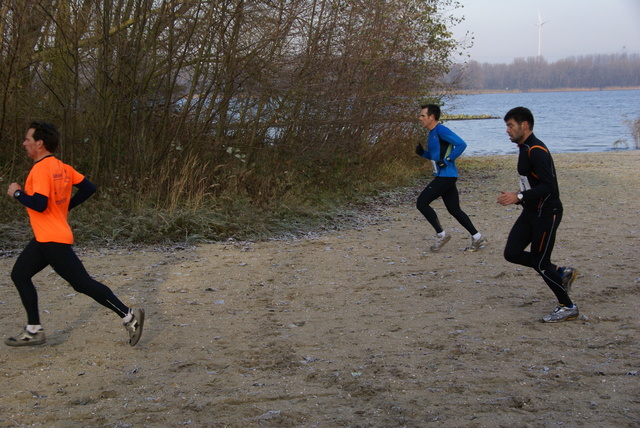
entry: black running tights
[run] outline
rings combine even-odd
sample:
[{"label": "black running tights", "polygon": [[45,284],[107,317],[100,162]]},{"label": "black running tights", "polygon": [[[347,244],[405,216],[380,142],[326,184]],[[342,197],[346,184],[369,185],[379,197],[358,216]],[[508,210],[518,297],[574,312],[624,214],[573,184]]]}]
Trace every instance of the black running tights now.
[{"label": "black running tights", "polygon": [[[571,306],[572,302],[562,285],[562,280],[556,266],[551,261],[551,254],[555,243],[556,233],[562,218],[562,211],[558,210],[548,213],[540,213],[536,211],[524,210],[514,224],[509,234],[504,252],[504,257],[509,262],[532,268],[541,275],[544,281],[557,297],[559,303],[566,306]],[[530,244],[530,251],[525,250]]]},{"label": "black running tights", "polygon": [[18,291],[28,316],[28,325],[40,325],[37,291],[32,281],[32,277],[49,265],[78,292],[89,296],[102,305],[112,310],[122,318],[128,313],[129,308],[121,302],[107,286],[91,278],[70,245],[58,243],[40,243],[34,240],[30,241],[16,261],[11,273],[11,277]]},{"label": "black running tights", "polygon": [[418,197],[416,207],[420,211],[433,227],[437,233],[441,233],[443,230],[435,211],[430,205],[436,198],[441,197],[448,211],[471,235],[476,235],[477,231],[467,214],[461,209],[459,201],[459,196],[456,185],[457,177],[435,177],[427,186]]}]

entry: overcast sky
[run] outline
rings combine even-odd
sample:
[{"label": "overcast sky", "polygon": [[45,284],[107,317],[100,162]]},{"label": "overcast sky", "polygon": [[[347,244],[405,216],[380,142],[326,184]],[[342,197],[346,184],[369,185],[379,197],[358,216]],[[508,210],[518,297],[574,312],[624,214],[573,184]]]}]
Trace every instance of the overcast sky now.
[{"label": "overcast sky", "polygon": [[470,55],[468,59],[480,62],[501,63],[510,63],[516,58],[538,56],[538,10],[542,20],[541,55],[549,62],[573,56],[597,54],[634,53],[640,54],[640,0],[458,0],[464,7],[454,10],[453,15],[466,17],[464,21],[452,29],[454,36],[457,40],[463,40],[467,30],[473,38],[474,46],[466,51]]}]

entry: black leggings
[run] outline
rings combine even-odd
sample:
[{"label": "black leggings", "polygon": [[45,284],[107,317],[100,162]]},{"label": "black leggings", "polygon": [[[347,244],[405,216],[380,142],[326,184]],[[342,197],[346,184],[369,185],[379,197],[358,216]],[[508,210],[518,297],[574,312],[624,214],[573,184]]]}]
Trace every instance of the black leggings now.
[{"label": "black leggings", "polygon": [[[557,270],[557,266],[551,263],[551,255],[555,242],[556,232],[562,219],[562,210],[554,210],[553,212],[540,214],[536,211],[524,210],[513,226],[509,234],[504,252],[504,257],[509,262],[532,268],[541,275],[544,281],[557,297],[559,303],[566,306],[571,306],[572,302],[562,285],[561,276]],[[531,246],[530,251],[525,251],[529,243]]]},{"label": "black leggings", "polygon": [[34,240],[30,241],[17,259],[11,273],[11,277],[18,291],[28,316],[28,325],[40,325],[37,291],[32,281],[32,277],[49,265],[78,292],[89,296],[99,303],[115,312],[122,318],[129,312],[129,308],[121,302],[107,286],[91,278],[70,245],[58,243],[40,243]]},{"label": "black leggings", "polygon": [[420,211],[433,227],[437,233],[441,233],[443,230],[436,213],[430,205],[436,198],[441,197],[448,211],[472,236],[478,232],[468,216],[461,208],[459,202],[459,196],[456,185],[457,177],[437,177],[431,181],[418,197],[416,207]]}]

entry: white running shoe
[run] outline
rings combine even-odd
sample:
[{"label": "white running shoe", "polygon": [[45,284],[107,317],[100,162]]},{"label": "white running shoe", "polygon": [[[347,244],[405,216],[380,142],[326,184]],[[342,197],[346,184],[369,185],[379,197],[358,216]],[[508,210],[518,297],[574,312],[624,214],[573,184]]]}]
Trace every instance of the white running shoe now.
[{"label": "white running shoe", "polygon": [[144,323],[145,318],[145,314],[144,309],[139,308],[132,310],[133,317],[129,322],[123,323],[129,335],[129,346],[135,346],[138,342],[142,334]]},{"label": "white running shoe", "polygon": [[558,305],[552,313],[542,318],[542,321],[548,323],[552,323],[572,320],[577,319],[579,315],[579,311],[577,305],[574,304],[571,308],[562,305]]},{"label": "white running shoe", "polygon": [[571,267],[564,267],[561,275],[562,285],[568,295],[570,293],[572,284],[576,278],[578,274],[577,270]]},{"label": "white running shoe", "polygon": [[436,236],[434,245],[431,246],[430,249],[432,252],[436,252],[440,250],[451,238],[450,234],[445,234],[442,238],[437,235]]},{"label": "white running shoe", "polygon": [[44,344],[46,341],[45,333],[42,329],[35,333],[31,333],[25,328],[20,334],[14,337],[10,337],[5,339],[5,344],[9,346],[34,346]]},{"label": "white running shoe", "polygon": [[488,244],[488,240],[483,236],[481,234],[481,237],[477,239],[473,239],[473,236],[471,239],[471,243],[467,248],[466,246],[465,251],[470,252],[474,252]]}]

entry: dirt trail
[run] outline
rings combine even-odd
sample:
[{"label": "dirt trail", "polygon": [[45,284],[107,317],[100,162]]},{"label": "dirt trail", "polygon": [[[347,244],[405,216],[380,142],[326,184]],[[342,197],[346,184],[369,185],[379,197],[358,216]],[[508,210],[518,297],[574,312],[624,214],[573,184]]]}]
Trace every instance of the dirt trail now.
[{"label": "dirt trail", "polygon": [[[519,208],[496,205],[498,190],[515,190],[514,156],[504,157],[504,168],[486,177],[462,177],[459,183],[463,207],[491,243],[478,253],[463,253],[469,238],[437,201],[435,208],[454,237],[439,254],[427,252],[432,233],[413,205],[419,188],[409,191],[398,203],[382,204],[363,214],[355,227],[294,239],[252,243],[232,242],[161,251],[76,248],[91,274],[111,287],[128,304],[145,306],[148,324],[138,347],[127,347],[125,331],[113,314],[75,292],[48,268],[36,277],[48,343],[40,347],[17,349],[0,346],[0,427],[31,426],[64,427],[277,427],[426,427],[565,426],[640,427],[639,337],[640,279],[639,235],[640,193],[640,151],[555,155],[565,212],[552,260],[580,270],[572,295],[582,314],[579,320],[549,326],[539,319],[554,308],[553,295],[536,273],[507,263],[501,256],[505,241]],[[9,276],[14,258],[0,259],[0,312],[3,338],[23,327],[25,315]]]}]

